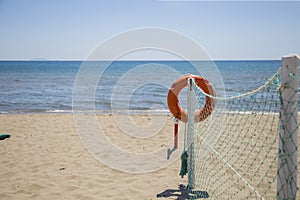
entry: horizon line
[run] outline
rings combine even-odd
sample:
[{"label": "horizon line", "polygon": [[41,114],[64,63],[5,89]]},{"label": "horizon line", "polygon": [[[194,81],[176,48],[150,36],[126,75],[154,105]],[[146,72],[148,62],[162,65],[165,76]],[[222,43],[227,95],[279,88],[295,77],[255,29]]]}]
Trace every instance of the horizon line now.
[{"label": "horizon line", "polygon": [[136,61],[137,62],[141,61],[139,62],[145,61],[143,62],[152,61],[185,61],[189,62],[200,61],[279,61],[282,59],[270,59],[264,58],[266,59],[257,58],[259,59],[220,59],[202,60],[192,60],[174,59],[131,59],[127,59],[121,60],[123,59],[117,60],[90,60],[72,59],[29,59],[0,59],[0,62],[3,62],[8,61],[6,62],[15,61],[22,61],[27,62],[25,61],[32,62],[69,62],[67,61],[72,62],[91,62],[112,62],[125,61],[132,62]]}]

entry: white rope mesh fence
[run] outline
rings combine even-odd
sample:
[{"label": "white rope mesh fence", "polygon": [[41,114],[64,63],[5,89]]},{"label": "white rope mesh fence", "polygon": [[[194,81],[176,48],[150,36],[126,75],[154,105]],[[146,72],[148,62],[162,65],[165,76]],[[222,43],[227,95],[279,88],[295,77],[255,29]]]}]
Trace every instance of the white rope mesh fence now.
[{"label": "white rope mesh fence", "polygon": [[[279,69],[278,72],[267,82],[259,88],[248,93],[232,97],[215,97],[205,93],[194,82],[191,84],[192,90],[188,88],[188,150],[189,156],[188,179],[189,188],[193,191],[206,191],[211,199],[273,199],[277,197],[279,199],[292,199],[296,196],[297,186],[297,163],[292,163],[292,159],[297,153],[298,142],[290,138],[297,138],[298,130],[298,117],[294,114],[298,112],[298,89],[292,89],[287,85],[293,81],[298,81],[298,74],[289,74],[290,82],[282,84],[282,73]],[[213,111],[206,120],[198,123],[194,123],[194,112],[202,108],[205,103],[207,96],[215,100],[215,106]],[[288,112],[282,112],[283,103],[286,107],[289,103],[293,105]],[[283,137],[291,139],[292,147],[286,147]],[[289,129],[285,125],[287,121],[294,121],[293,129]],[[284,99],[282,94],[289,89],[289,97],[284,97],[290,99]],[[280,171],[288,178],[285,179],[278,175]],[[294,178],[296,173],[296,180],[289,180],[291,173]],[[285,160],[278,164],[279,160],[285,156]],[[287,154],[287,148],[293,149]],[[283,147],[278,147],[279,140]]]}]

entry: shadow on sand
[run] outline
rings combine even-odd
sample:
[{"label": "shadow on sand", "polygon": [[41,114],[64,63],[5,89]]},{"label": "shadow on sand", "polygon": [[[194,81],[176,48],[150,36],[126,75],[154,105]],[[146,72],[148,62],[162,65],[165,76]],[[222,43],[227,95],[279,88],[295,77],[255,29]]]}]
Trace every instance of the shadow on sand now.
[{"label": "shadow on sand", "polygon": [[189,193],[187,187],[181,184],[178,187],[178,189],[168,189],[156,195],[157,198],[173,197],[177,197],[177,200],[198,199],[201,198],[208,198],[209,196],[207,192],[205,191],[193,191]]},{"label": "shadow on sand", "polygon": [[173,147],[172,149],[168,148],[167,153],[167,158],[169,161],[171,154],[178,148]]}]

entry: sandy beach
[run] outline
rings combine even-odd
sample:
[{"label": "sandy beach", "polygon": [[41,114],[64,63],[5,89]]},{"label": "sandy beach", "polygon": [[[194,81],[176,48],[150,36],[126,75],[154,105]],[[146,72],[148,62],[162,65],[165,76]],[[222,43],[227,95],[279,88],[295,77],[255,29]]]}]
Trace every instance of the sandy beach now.
[{"label": "sandy beach", "polygon": [[[0,115],[0,122],[1,132],[11,134],[10,138],[1,141],[0,149],[1,155],[0,170],[0,199],[156,199],[156,195],[170,189],[176,190],[179,184],[186,184],[186,178],[182,179],[178,175],[180,168],[180,161],[178,160],[168,167],[149,173],[141,173],[135,174],[118,171],[104,165],[95,159],[83,146],[74,125],[73,115],[69,114],[22,114],[18,115]],[[161,141],[156,138],[156,142],[150,141],[142,142],[138,139],[132,141],[118,140],[122,148],[134,149],[138,152],[149,151],[164,145],[164,141],[168,141],[172,142],[173,123],[170,116],[166,116],[168,123],[162,131],[157,137],[162,137]],[[107,129],[111,128],[112,140],[117,142],[116,138],[120,135],[120,130],[114,127],[112,117],[108,115],[100,115],[99,120],[105,122]],[[169,199],[177,199],[180,193],[179,192],[169,195]],[[139,116],[139,120],[145,120],[146,116]]]},{"label": "sandy beach", "polygon": [[[76,1],[0,0],[0,129],[0,200],[188,200],[197,199],[220,200],[300,200],[300,106],[300,38],[300,0],[282,1],[226,1],[178,0],[132,1]],[[178,139],[174,134],[179,119]]]},{"label": "sandy beach", "polygon": [[[149,199],[175,199],[186,199],[184,188],[179,189],[180,184],[187,185],[187,177],[182,178],[178,175],[180,168],[180,161],[177,156],[181,154],[180,149],[174,154],[176,158],[174,162],[167,166],[147,173],[130,173],[114,169],[103,164],[87,151],[77,131],[76,125],[72,114],[10,114],[6,115],[0,115],[0,132],[11,134],[10,138],[0,141],[1,162],[0,163],[0,199],[105,199]],[[120,148],[133,153],[149,153],[162,148],[166,148],[172,144],[173,140],[173,122],[170,115],[159,116],[165,119],[164,125],[154,136],[147,138],[140,138],[128,135],[118,128],[112,115],[106,114],[96,116],[100,125],[105,133],[106,137],[114,144]],[[134,115],[130,118],[138,125],[152,120],[146,115]],[[145,160],[147,165],[156,164],[153,161]],[[166,161],[166,156],[161,159]]]}]

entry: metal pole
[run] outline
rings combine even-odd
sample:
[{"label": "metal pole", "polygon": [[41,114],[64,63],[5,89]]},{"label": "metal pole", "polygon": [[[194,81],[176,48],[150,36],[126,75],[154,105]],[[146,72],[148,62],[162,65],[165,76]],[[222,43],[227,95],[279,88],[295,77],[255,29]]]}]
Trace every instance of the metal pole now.
[{"label": "metal pole", "polygon": [[195,170],[194,164],[195,166],[194,157],[194,117],[195,109],[194,90],[193,85],[194,87],[194,82],[193,78],[188,78],[188,93],[187,91],[188,98],[187,96],[188,102],[187,106],[188,114],[188,122],[187,120],[188,126],[187,138],[188,154],[188,180],[188,185],[189,189],[194,189],[195,187],[195,175],[194,168]]},{"label": "metal pole", "polygon": [[178,147],[178,120],[176,117],[174,120],[174,149],[177,149]]}]

